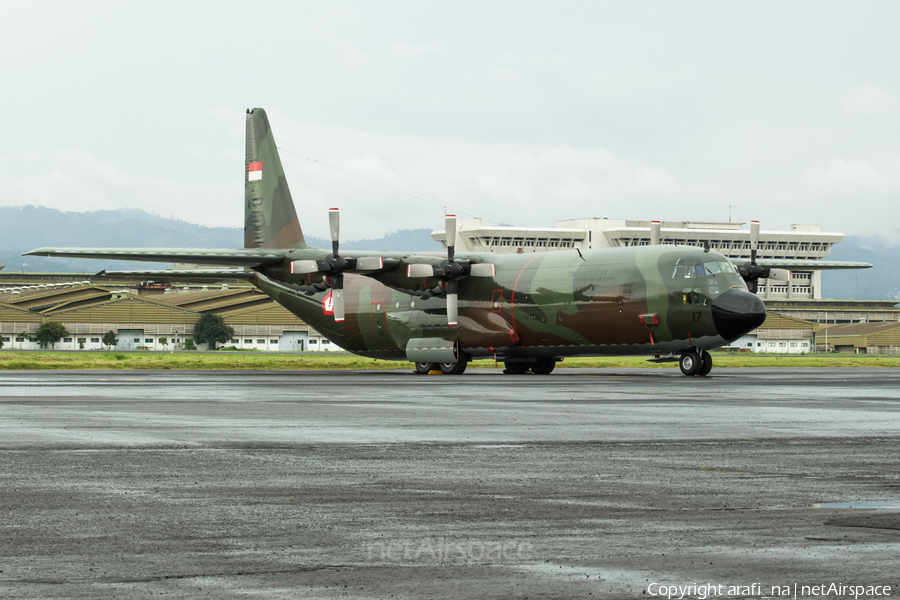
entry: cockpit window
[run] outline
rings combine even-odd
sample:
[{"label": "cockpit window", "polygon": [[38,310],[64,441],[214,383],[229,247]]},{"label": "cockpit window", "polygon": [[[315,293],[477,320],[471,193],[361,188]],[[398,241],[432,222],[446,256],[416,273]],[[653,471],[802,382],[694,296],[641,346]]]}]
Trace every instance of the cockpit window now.
[{"label": "cockpit window", "polygon": [[698,294],[702,293],[710,297],[715,297],[722,291],[728,290],[737,283],[733,280],[737,274],[735,267],[728,261],[718,260],[712,260],[704,261],[697,257],[686,257],[677,260],[672,272],[672,280],[684,281],[684,293],[685,303],[696,303]]}]

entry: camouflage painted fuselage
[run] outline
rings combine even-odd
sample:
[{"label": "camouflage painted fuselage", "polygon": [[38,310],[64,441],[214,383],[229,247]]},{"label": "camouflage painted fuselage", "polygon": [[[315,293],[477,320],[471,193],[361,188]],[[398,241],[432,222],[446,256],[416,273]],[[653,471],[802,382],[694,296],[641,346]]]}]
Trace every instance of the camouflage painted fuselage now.
[{"label": "camouflage painted fuselage", "polygon": [[343,348],[362,356],[409,361],[407,350],[412,339],[441,339],[456,343],[467,358],[558,357],[580,355],[678,354],[688,348],[711,349],[738,337],[732,327],[724,335],[713,316],[712,304],[723,294],[735,289],[746,295],[746,286],[723,255],[688,246],[646,246],[642,247],[519,254],[466,254],[497,265],[495,278],[469,277],[459,283],[459,325],[448,327],[443,297],[420,298],[420,291],[434,288],[437,280],[402,281],[401,269],[379,273],[377,278],[348,274],[345,280],[346,320],[337,324],[326,309],[327,290],[311,293],[307,276],[283,276],[284,271],[260,275],[254,282],[267,294]]}]

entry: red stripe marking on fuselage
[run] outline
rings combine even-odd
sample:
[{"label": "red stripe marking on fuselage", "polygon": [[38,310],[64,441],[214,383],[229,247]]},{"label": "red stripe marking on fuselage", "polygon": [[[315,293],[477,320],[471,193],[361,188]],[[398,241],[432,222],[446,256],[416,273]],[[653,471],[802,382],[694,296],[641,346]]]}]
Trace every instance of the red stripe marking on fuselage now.
[{"label": "red stripe marking on fuselage", "polygon": [[521,276],[527,268],[537,257],[536,254],[523,268],[520,272],[514,284],[511,296],[510,304],[510,308],[513,330],[518,335],[516,322],[514,316],[514,307],[516,288],[521,277]]}]

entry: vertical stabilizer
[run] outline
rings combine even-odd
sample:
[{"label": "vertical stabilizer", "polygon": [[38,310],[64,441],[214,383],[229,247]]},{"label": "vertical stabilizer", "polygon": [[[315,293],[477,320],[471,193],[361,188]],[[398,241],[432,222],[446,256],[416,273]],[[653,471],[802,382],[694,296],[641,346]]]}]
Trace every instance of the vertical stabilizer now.
[{"label": "vertical stabilizer", "polygon": [[305,241],[265,111],[261,108],[247,109],[246,124],[245,205],[244,248],[289,248],[296,245],[306,247]]}]

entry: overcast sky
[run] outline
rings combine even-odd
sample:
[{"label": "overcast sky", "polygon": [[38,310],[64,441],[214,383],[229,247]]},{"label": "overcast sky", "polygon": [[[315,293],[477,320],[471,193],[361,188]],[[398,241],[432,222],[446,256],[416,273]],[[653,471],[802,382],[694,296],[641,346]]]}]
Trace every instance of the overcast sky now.
[{"label": "overcast sky", "polygon": [[[305,232],[327,237],[327,207],[340,206],[344,239],[374,238],[399,228],[442,227],[443,204],[459,215],[531,226],[550,226],[558,219],[606,215],[612,218],[728,221],[761,219],[764,231],[802,223],[851,234],[879,234],[899,244],[900,148],[900,3],[894,2],[365,2],[0,2],[0,96],[4,110],[0,126],[0,205],[35,204],[74,212],[129,207],[213,226],[242,226],[245,108],[265,107],[282,153],[282,160]],[[297,154],[438,199],[430,203],[301,158]]]}]

